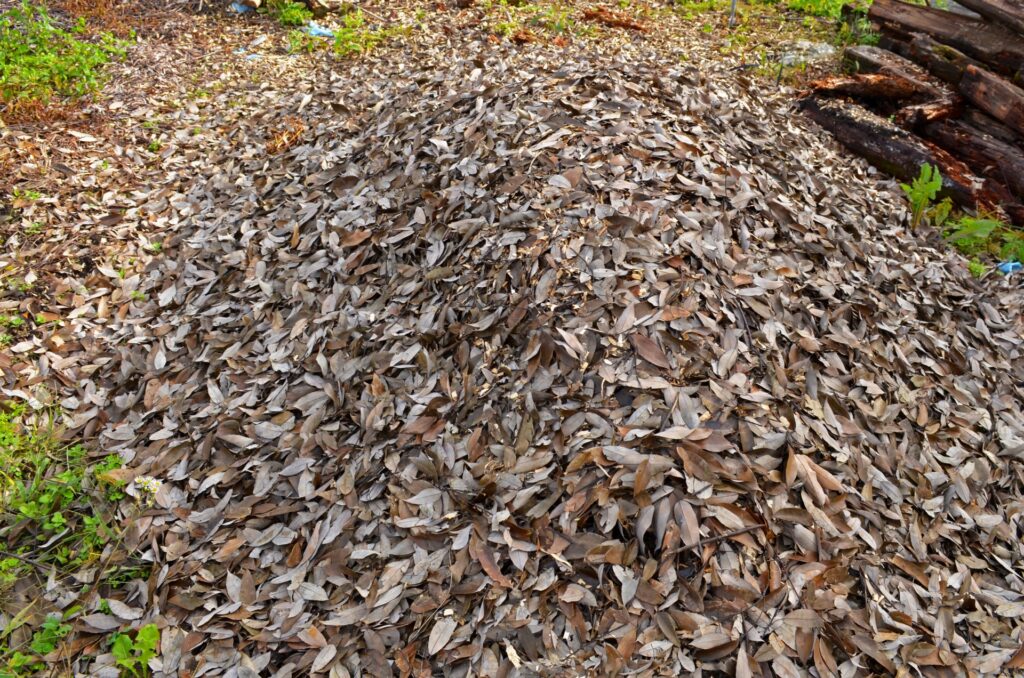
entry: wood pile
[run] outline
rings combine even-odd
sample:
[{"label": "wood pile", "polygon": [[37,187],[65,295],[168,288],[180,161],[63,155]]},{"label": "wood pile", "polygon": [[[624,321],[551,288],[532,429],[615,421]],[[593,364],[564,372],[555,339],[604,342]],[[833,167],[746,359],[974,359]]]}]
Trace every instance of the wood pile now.
[{"label": "wood pile", "polygon": [[875,0],[867,16],[881,33],[880,45],[848,47],[843,54],[850,75],[828,77],[812,83],[810,93],[800,103],[802,110],[850,150],[903,181],[915,178],[924,162],[939,166],[944,179],[944,194],[961,207],[1000,213],[1018,226],[1024,222],[1024,0],[962,0],[960,4],[972,11],[947,11],[894,0]]}]

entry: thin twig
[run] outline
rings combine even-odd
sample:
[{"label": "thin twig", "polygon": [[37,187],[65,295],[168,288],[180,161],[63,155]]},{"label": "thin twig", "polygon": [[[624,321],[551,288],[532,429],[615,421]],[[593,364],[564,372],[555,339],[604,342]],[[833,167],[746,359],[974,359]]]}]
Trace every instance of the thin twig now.
[{"label": "thin twig", "polygon": [[684,552],[698,549],[706,545],[754,531],[760,529],[766,529],[766,525],[757,524],[712,537],[703,539],[692,545],[677,547],[665,555],[674,555]]},{"label": "thin twig", "polygon": [[53,567],[45,564],[33,559],[25,557],[21,555],[3,550],[0,550],[0,557],[16,559],[22,562],[33,566],[47,573],[52,571]]}]

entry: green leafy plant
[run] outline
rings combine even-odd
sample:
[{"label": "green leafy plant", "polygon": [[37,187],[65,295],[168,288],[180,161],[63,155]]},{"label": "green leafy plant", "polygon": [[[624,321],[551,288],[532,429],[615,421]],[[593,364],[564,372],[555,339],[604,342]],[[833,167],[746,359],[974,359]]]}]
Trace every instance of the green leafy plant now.
[{"label": "green leafy plant", "polygon": [[22,317],[14,315],[0,315],[0,326],[12,329],[16,329],[25,325],[25,321]]},{"label": "green leafy plant", "polygon": [[[0,591],[20,580],[48,575],[64,582],[83,568],[94,568],[101,555],[118,547],[120,536],[112,503],[125,498],[121,457],[113,453],[92,464],[84,447],[63,443],[53,412],[29,413],[24,406],[0,408],[0,534],[4,534],[4,556],[0,561]],[[69,608],[63,615],[53,614],[38,622],[30,621],[38,615],[29,613],[33,605],[19,611],[0,632],[0,678],[37,674],[47,667],[43,658],[65,643],[73,630],[67,619],[77,608]],[[122,675],[148,675],[146,664],[155,653],[154,629],[120,642],[129,644],[123,659],[136,663],[122,667]],[[106,569],[92,586],[102,585],[113,588],[147,576],[148,570],[132,565]],[[5,645],[10,633],[21,626],[33,631],[28,641],[12,647]]]},{"label": "green leafy plant", "polygon": [[0,677],[4,678],[25,675],[36,675],[45,670],[46,664],[43,658],[57,649],[72,631],[72,627],[64,622],[63,616],[59,614],[49,614],[33,633],[27,649],[32,653],[27,654],[20,651],[10,651],[5,648],[0,648],[4,666],[0,666]]},{"label": "green leafy plant", "polygon": [[111,652],[115,659],[118,666],[122,667],[129,675],[139,678],[150,675],[148,664],[150,660],[157,656],[160,637],[159,630],[155,624],[149,624],[140,628],[136,633],[134,639],[127,634],[121,633],[115,635],[111,647]]},{"label": "green leafy plant", "polygon": [[12,193],[13,198],[17,200],[32,201],[39,200],[42,196],[40,192],[33,190],[26,190],[14,189]]},{"label": "green leafy plant", "polygon": [[842,7],[846,0],[787,0],[787,5],[790,9],[815,16],[833,19],[839,19]]},{"label": "green leafy plant", "polygon": [[1024,261],[1024,232],[1013,228],[998,219],[965,216],[951,223],[951,227],[947,229],[945,237],[956,249],[966,256],[974,258],[985,256],[995,257],[1003,261]]},{"label": "green leafy plant", "polygon": [[48,102],[55,96],[78,98],[94,93],[103,85],[103,66],[113,58],[124,56],[127,43],[118,40],[110,33],[101,34],[95,43],[84,39],[85,25],[83,19],[65,31],[50,16],[45,7],[24,0],[20,5],[0,14],[0,100],[9,103]]},{"label": "green leafy plant", "polygon": [[968,269],[972,276],[976,278],[981,278],[989,271],[989,267],[975,259],[968,262]]},{"label": "green leafy plant", "polygon": [[291,54],[301,53],[299,52],[311,53],[319,49],[322,44],[321,40],[301,30],[296,29],[289,32],[287,37],[288,45],[287,51]]},{"label": "green leafy plant", "polygon": [[110,502],[124,498],[123,485],[110,474],[122,466],[118,455],[109,455],[99,464],[89,467],[85,449],[78,445],[65,446],[52,428],[39,426],[29,427],[21,423],[26,411],[19,407],[7,412],[0,412],[0,505],[3,521],[9,523],[26,521],[20,534],[26,539],[25,546],[33,546],[32,541],[49,543],[53,547],[35,557],[42,562],[75,566],[84,564],[116,536],[105,515],[93,501],[98,496]]},{"label": "green leafy plant", "polygon": [[385,40],[399,32],[401,28],[389,29],[372,29],[367,27],[364,15],[360,9],[346,15],[343,20],[343,25],[335,31],[334,50],[336,54],[347,57],[362,54],[372,50]]},{"label": "green leafy plant", "polygon": [[130,294],[130,298],[135,301],[145,301],[147,298],[146,294],[138,290],[133,290]]},{"label": "green leafy plant", "polygon": [[[919,176],[910,184],[900,184],[907,196],[911,207],[911,228],[916,229],[927,217],[932,204],[942,187],[942,178],[938,168],[926,163],[921,168]],[[949,212],[947,208],[945,212],[947,216]]]},{"label": "green leafy plant", "polygon": [[160,151],[163,146],[162,142],[158,139],[154,139],[147,145],[147,149],[151,152],[155,153]]},{"label": "green leafy plant", "polygon": [[34,633],[30,648],[35,654],[42,656],[53,652],[64,638],[71,632],[71,626],[63,623],[61,615],[52,614],[47,616],[41,627]]},{"label": "green leafy plant", "polygon": [[877,45],[882,37],[873,28],[871,21],[864,14],[856,14],[849,20],[841,23],[834,42],[840,46],[861,44],[866,45]]},{"label": "green leafy plant", "polygon": [[547,6],[539,11],[532,22],[539,27],[560,34],[573,32],[576,26],[576,23],[568,9],[560,6]]},{"label": "green leafy plant", "polygon": [[306,24],[309,20],[313,18],[313,14],[303,3],[286,0],[270,0],[266,6],[266,11],[279,22],[282,26],[301,26]]},{"label": "green leafy plant", "polygon": [[719,12],[729,9],[730,3],[726,0],[675,0],[673,7],[675,11],[679,13],[685,18],[689,20],[695,19],[699,14],[703,14],[709,12]]}]

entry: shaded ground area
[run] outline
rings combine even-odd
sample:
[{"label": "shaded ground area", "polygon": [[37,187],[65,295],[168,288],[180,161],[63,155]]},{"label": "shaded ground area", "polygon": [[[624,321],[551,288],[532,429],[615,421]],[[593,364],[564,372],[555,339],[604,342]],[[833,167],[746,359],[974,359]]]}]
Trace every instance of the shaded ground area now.
[{"label": "shaded ground area", "polygon": [[124,153],[134,191],[89,194],[89,176],[71,167],[77,186],[64,195],[20,207],[137,243],[131,264],[106,258],[65,277],[64,326],[25,337],[5,356],[5,395],[38,399],[40,383],[58,389],[70,432],[120,455],[132,472],[164,481],[155,504],[132,521],[124,543],[153,573],[106,612],[92,599],[76,622],[83,647],[117,623],[158,624],[162,651],[152,665],[165,675],[690,675],[870,675],[917,669],[928,675],[1009,673],[1022,662],[1020,532],[1022,425],[1021,292],[1008,281],[973,281],[960,258],[907,231],[904,202],[892,186],[791,112],[787,94],[681,42],[688,29],[668,20],[651,36],[623,31],[565,46],[501,41],[469,11],[420,17],[429,26],[358,60],[296,59],[263,51],[244,33],[209,58],[236,59],[224,86],[180,82],[179,105],[156,110],[160,150]]}]

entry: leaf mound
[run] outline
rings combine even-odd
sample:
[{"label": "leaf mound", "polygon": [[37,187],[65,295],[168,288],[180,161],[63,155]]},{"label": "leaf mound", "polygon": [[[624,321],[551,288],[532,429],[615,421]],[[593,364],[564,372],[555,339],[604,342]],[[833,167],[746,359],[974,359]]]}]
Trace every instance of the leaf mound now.
[{"label": "leaf mound", "polygon": [[[85,383],[78,422],[171,488],[139,526],[135,544],[158,565],[159,592],[147,610],[162,615],[162,670],[350,675],[580,675],[588,673],[785,675],[891,673],[910,666],[988,673],[1021,664],[1021,386],[1020,293],[986,297],[953,258],[907,238],[900,196],[769,97],[729,75],[674,67],[638,50],[570,55],[538,45],[517,49],[477,41],[452,54],[418,55],[415,69],[393,55],[374,57],[304,88],[278,93],[229,130],[191,193],[152,196],[150,211],[176,233],[139,285],[147,300],[110,317],[98,365]],[[303,122],[296,139],[269,156],[266,146],[288,115]]]}]

